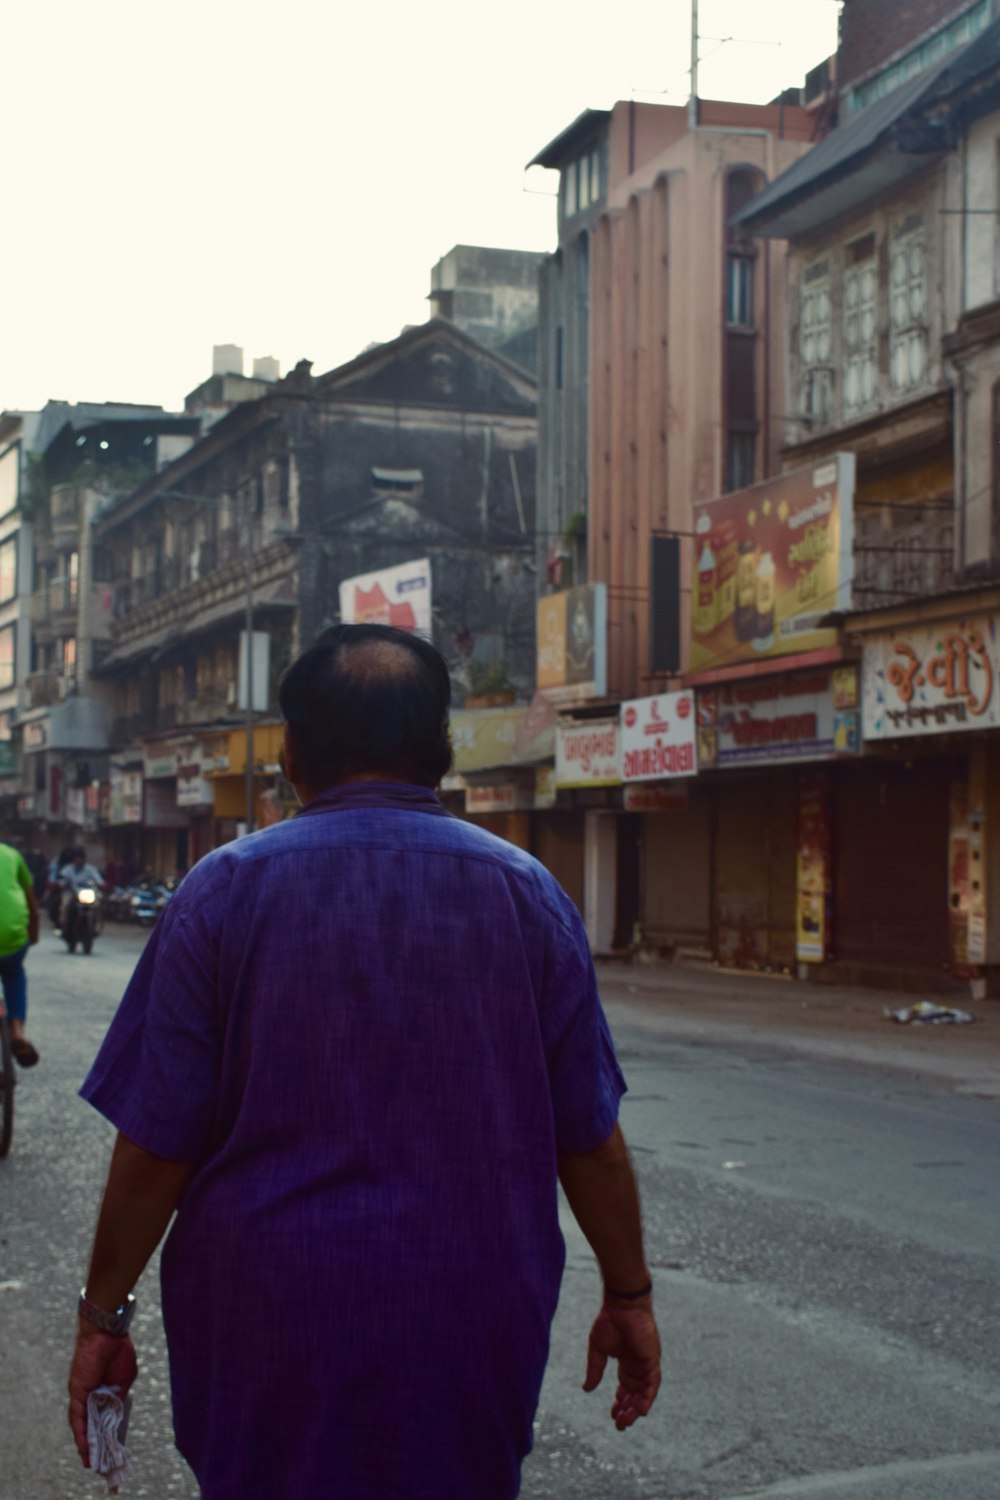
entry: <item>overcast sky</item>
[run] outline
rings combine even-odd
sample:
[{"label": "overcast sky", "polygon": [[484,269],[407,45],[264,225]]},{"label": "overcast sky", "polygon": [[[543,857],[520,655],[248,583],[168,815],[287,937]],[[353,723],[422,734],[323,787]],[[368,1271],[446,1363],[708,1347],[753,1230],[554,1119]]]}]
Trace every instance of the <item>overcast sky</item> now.
[{"label": "overcast sky", "polygon": [[[173,408],[209,373],[213,343],[240,343],[248,356],[274,354],[286,369],[304,356],[324,371],[426,316],[431,265],[456,242],[549,250],[556,236],[553,174],[524,174],[524,164],[581,111],[630,97],[682,103],[688,88],[690,0],[228,0],[0,0],[4,56],[0,117],[4,193],[0,221],[0,408],[35,408],[48,399],[151,401]],[[836,0],[700,0],[701,95],[764,102],[836,48]]]}]

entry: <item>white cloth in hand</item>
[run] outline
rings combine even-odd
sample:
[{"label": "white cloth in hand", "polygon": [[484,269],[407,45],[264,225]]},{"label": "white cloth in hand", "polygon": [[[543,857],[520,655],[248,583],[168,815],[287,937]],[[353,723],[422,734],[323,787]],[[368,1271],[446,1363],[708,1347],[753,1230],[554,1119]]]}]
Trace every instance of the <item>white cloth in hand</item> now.
[{"label": "white cloth in hand", "polygon": [[118,1387],[100,1386],[90,1393],[87,1403],[87,1430],[90,1464],[91,1470],[106,1477],[110,1494],[117,1494],[121,1486],[129,1480],[131,1471],[128,1452],[124,1444],[131,1407],[131,1396],[120,1396]]}]

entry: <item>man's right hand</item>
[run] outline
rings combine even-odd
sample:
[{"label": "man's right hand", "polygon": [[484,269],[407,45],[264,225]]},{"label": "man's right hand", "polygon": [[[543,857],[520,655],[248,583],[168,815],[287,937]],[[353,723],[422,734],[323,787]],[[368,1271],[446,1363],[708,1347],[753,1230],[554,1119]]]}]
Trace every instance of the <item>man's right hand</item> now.
[{"label": "man's right hand", "polygon": [[648,1415],[658,1392],[661,1379],[659,1334],[650,1301],[640,1306],[620,1307],[606,1301],[592,1327],[589,1340],[586,1378],[582,1389],[589,1392],[596,1389],[601,1382],[609,1358],[618,1360],[618,1385],[610,1415],[619,1431],[624,1431],[640,1417]]}]

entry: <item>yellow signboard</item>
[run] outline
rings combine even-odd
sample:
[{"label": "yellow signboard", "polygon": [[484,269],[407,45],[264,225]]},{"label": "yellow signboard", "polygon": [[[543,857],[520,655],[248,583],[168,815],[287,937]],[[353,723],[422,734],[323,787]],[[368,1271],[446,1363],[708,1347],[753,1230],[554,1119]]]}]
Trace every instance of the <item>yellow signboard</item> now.
[{"label": "yellow signboard", "polygon": [[539,598],[537,610],[536,684],[538,691],[554,702],[574,702],[604,697],[607,690],[607,618],[606,585],[598,583],[585,585]]},{"label": "yellow signboard", "polygon": [[841,453],[811,468],[796,471],[714,500],[696,502],[694,509],[695,551],[692,591],[692,669],[698,671],[817,650],[837,644],[837,631],[826,618],[850,608],[853,561],[853,522],[854,456]]}]

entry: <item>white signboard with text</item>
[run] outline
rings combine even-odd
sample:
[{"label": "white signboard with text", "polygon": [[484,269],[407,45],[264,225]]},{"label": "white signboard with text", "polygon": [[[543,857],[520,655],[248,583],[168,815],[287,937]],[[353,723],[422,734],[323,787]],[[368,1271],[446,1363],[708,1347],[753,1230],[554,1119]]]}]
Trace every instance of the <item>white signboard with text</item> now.
[{"label": "white signboard with text", "polygon": [[864,644],[863,671],[863,725],[865,740],[881,740],[1000,727],[1000,633],[996,616],[971,616],[966,619],[910,628],[876,636]]},{"label": "white signboard with text", "polygon": [[557,786],[566,788],[617,785],[621,783],[621,775],[618,740],[618,725],[614,719],[586,721],[560,721],[556,728],[556,742],[555,781]]},{"label": "white signboard with text", "polygon": [[696,739],[696,723],[693,692],[683,691],[628,701],[622,704],[620,741],[623,782],[667,779],[697,774]]},{"label": "white signboard with text", "polygon": [[432,636],[431,601],[431,563],[425,558],[343,580],[339,587],[341,622],[348,624],[376,623],[390,625],[420,634],[429,640]]}]

